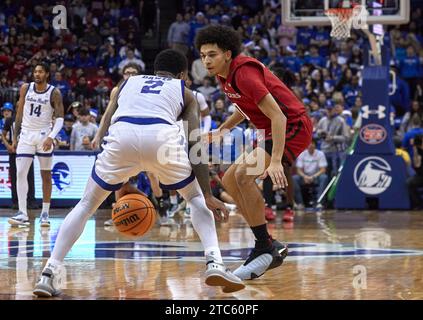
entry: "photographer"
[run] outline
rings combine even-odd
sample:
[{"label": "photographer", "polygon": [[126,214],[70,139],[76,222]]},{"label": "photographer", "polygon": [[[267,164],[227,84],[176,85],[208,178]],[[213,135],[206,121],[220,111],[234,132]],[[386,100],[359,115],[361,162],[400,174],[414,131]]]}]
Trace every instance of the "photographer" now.
[{"label": "photographer", "polygon": [[423,188],[423,167],[422,163],[423,151],[423,135],[418,135],[414,138],[413,145],[413,156],[412,163],[415,170],[416,174],[415,176],[411,177],[407,180],[407,184],[411,202],[411,208],[417,210],[423,208],[422,200],[419,194],[419,188]]},{"label": "photographer", "polygon": [[345,159],[345,151],[348,145],[350,138],[350,130],[343,117],[338,114],[337,111],[338,107],[331,105],[326,106],[327,112],[327,116],[321,118],[317,125],[317,135],[321,142],[320,148],[324,153],[328,163],[327,172],[329,178],[336,175],[339,168]]}]

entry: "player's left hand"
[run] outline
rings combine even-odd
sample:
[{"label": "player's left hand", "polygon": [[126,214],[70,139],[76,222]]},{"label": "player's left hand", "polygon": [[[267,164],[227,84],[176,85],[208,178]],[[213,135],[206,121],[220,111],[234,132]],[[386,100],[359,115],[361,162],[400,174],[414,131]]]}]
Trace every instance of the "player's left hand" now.
[{"label": "player's left hand", "polygon": [[271,162],[271,163],[261,176],[259,178],[263,180],[269,175],[274,185],[278,188],[284,188],[288,186],[287,178],[286,177],[284,173],[284,169],[281,163],[277,163]]},{"label": "player's left hand", "polygon": [[48,137],[44,140],[43,145],[43,151],[48,151],[52,148],[54,141],[51,137]]},{"label": "player's left hand", "polygon": [[209,195],[211,196],[205,196],[206,204],[207,207],[213,212],[214,216],[217,221],[226,221],[228,220],[229,212],[223,202],[214,197],[215,196]]}]

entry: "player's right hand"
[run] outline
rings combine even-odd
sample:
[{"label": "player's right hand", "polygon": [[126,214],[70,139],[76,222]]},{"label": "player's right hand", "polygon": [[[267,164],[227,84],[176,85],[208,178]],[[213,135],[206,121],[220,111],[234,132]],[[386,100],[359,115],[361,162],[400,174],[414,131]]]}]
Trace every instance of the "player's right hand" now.
[{"label": "player's right hand", "polygon": [[209,210],[213,212],[214,216],[217,221],[227,221],[229,216],[229,212],[223,202],[211,195],[207,196],[205,196],[206,204]]},{"label": "player's right hand", "polygon": [[93,150],[97,149],[99,147],[100,143],[99,139],[95,137],[94,138],[91,143],[91,146]]}]

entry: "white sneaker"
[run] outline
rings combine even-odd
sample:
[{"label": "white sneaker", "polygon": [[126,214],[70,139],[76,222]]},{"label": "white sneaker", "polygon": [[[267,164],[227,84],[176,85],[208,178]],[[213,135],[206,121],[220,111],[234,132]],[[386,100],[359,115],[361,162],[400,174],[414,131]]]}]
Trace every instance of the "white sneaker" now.
[{"label": "white sneaker", "polygon": [[235,204],[225,203],[224,203],[226,208],[231,212],[231,211],[235,211],[237,207]]},{"label": "white sneaker", "polygon": [[46,228],[50,227],[50,225],[49,216],[47,212],[42,212],[40,216],[40,221],[39,219],[40,225],[41,227]]},{"label": "white sneaker", "polygon": [[228,293],[235,292],[246,288],[241,279],[236,276],[227,268],[226,268],[224,264],[213,261],[209,261],[207,264],[206,276],[205,283],[210,286],[223,286],[223,292]]},{"label": "white sneaker", "polygon": [[316,206],[316,210],[318,211],[322,211],[324,208],[322,204],[318,203]]},{"label": "white sneaker", "polygon": [[174,220],[167,217],[168,216],[164,216],[159,218],[159,225],[162,226],[168,226],[172,225]]},{"label": "white sneaker", "polygon": [[187,219],[191,219],[191,213],[190,208],[186,207],[188,208],[185,208],[184,213],[184,218]]},{"label": "white sneaker", "polygon": [[53,274],[53,271],[49,268],[45,268],[43,271],[39,280],[35,286],[33,292],[36,296],[41,297],[50,297],[59,295],[61,292],[59,288],[61,283],[61,281],[60,276]]},{"label": "white sneaker", "polygon": [[305,208],[304,204],[295,204],[294,206],[294,210],[304,210]]},{"label": "white sneaker", "polygon": [[169,218],[173,218],[178,211],[179,213],[179,208],[178,204],[171,204],[171,206],[167,211],[167,215]]},{"label": "white sneaker", "polygon": [[104,226],[113,226],[114,224],[112,219],[109,219],[104,222]]},{"label": "white sneaker", "polygon": [[13,226],[29,226],[30,224],[29,220],[27,215],[19,211],[16,215],[8,219],[8,223]]}]

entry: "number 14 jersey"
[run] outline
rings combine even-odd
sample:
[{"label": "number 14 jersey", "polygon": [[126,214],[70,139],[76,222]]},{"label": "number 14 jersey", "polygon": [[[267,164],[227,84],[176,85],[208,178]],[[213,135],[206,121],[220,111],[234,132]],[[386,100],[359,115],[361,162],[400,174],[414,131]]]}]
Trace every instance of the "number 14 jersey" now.
[{"label": "number 14 jersey", "polygon": [[54,110],[51,103],[52,93],[55,87],[51,85],[47,84],[47,90],[40,92],[36,91],[35,84],[33,81],[29,85],[27,92],[25,96],[25,100],[23,114],[22,129],[35,130],[50,129],[52,125],[52,119]]}]

